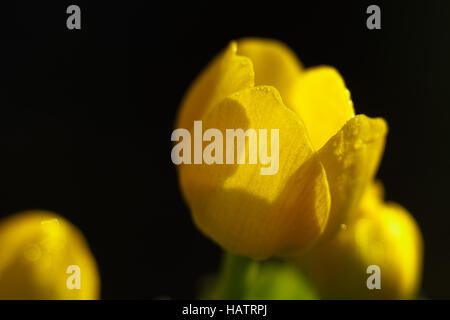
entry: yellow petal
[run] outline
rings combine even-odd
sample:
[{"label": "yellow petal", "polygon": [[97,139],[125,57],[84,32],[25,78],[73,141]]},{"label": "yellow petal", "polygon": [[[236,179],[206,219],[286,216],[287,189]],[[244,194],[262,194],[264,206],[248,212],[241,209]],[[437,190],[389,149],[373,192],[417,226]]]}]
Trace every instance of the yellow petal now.
[{"label": "yellow petal", "polygon": [[334,135],[339,131],[346,122],[354,116],[353,104],[350,97],[350,93],[340,75],[334,68],[326,66],[309,68],[296,79],[294,86],[284,98],[288,106],[300,115],[307,129],[314,147],[318,150]]},{"label": "yellow petal", "polygon": [[[0,226],[0,299],[98,299],[100,292],[100,282],[96,262],[82,234],[72,225],[61,217],[50,212],[40,211],[27,211],[7,218],[1,221]],[[80,278],[80,289],[74,288],[79,270]],[[68,279],[72,281],[69,286],[73,289],[68,288]],[[68,266],[79,266],[78,270],[73,267]]]},{"label": "yellow petal", "polygon": [[319,155],[327,175],[330,191],[332,201],[328,224],[323,239],[326,240],[337,230],[340,224],[345,223],[348,217],[358,204],[368,184],[373,180],[379,165],[384,149],[387,130],[387,124],[382,118],[369,118],[364,115],[357,115],[346,123],[342,129],[334,136],[329,140],[323,148],[319,150]]},{"label": "yellow petal", "polygon": [[301,64],[296,55],[290,48],[283,43],[279,41],[271,39],[253,38],[245,38],[238,41],[238,54],[250,58],[253,63],[255,74],[255,85],[267,85],[275,87],[280,93],[283,98],[290,92],[292,86],[302,69]]},{"label": "yellow petal", "polygon": [[[330,202],[328,187],[324,171],[316,154],[313,150],[299,117],[284,105],[277,90],[272,87],[255,87],[231,95],[211,110],[203,119],[203,132],[210,128],[218,128],[225,135],[225,129],[267,129],[267,140],[259,138],[261,144],[271,151],[271,129],[279,129],[279,166],[275,175],[261,175],[262,164],[249,164],[249,140],[246,141],[245,164],[212,164],[182,165],[180,169],[181,186],[192,213],[196,225],[209,237],[231,252],[256,258],[265,258],[275,255],[284,256],[302,251],[311,246],[322,233],[327,220]],[[224,149],[227,142],[224,137]]]},{"label": "yellow petal", "polygon": [[[422,267],[423,249],[423,243],[420,231],[413,217],[400,205],[392,203],[383,203],[381,199],[375,199],[380,193],[371,187],[364,196],[357,216],[331,240],[312,250],[305,263],[306,269],[317,288],[322,298],[341,299],[407,299],[416,298],[420,287]],[[367,280],[373,272],[367,273],[367,268],[372,265],[380,267],[380,279],[381,289],[368,290]]]},{"label": "yellow petal", "polygon": [[375,180],[370,183],[365,190],[362,198],[358,206],[360,211],[367,212],[374,211],[374,208],[378,207],[384,203],[384,196],[385,194],[384,187],[381,181]]},{"label": "yellow petal", "polygon": [[213,60],[198,77],[191,86],[183,100],[177,118],[176,127],[190,130],[195,120],[200,120],[206,111],[230,94],[237,91],[254,86],[254,73],[252,63],[247,57],[237,55],[237,46],[236,42],[231,42],[228,47]]}]

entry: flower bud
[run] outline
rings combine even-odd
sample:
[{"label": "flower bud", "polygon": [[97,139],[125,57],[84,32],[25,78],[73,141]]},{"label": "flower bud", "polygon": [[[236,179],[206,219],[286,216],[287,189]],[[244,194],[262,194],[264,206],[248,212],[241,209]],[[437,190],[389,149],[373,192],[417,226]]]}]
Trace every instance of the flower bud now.
[{"label": "flower bud", "polygon": [[417,298],[421,280],[423,248],[421,233],[413,217],[404,208],[397,204],[383,202],[381,185],[373,185],[366,192],[356,214],[349,223],[341,228],[334,238],[314,249],[304,259],[301,263],[317,288],[321,297],[327,299],[410,299]]},{"label": "flower bud", "polygon": [[3,219],[0,224],[0,299],[43,299],[47,300],[66,299],[98,299],[100,294],[100,280],[96,263],[94,258],[85,239],[79,230],[65,219],[53,213],[45,211],[26,211]]},{"label": "flower bud", "polygon": [[[362,115],[355,115],[349,92],[342,78],[334,68],[321,66],[304,70],[294,53],[285,45],[275,40],[249,38],[233,42],[208,65],[191,86],[181,104],[176,123],[177,131],[172,136],[172,141],[178,141],[171,154],[178,167],[180,186],[196,226],[206,235],[227,250],[235,254],[260,259],[272,257],[291,257],[301,255],[315,245],[323,236],[330,237],[355,209],[367,184],[373,179],[383,152],[387,125],[383,119],[372,119]],[[242,132],[241,138],[227,134],[229,130]]]}]

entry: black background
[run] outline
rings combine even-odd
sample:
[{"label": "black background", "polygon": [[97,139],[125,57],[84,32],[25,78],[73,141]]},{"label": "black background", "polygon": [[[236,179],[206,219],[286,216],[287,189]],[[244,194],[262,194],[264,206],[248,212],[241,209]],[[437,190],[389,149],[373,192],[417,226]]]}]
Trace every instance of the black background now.
[{"label": "black background", "polygon": [[[217,269],[221,250],[200,234],[193,225],[178,188],[175,169],[170,158],[170,138],[178,105],[188,85],[207,62],[231,40],[246,36],[260,36],[280,39],[292,47],[306,67],[324,64],[333,65],[341,72],[351,92],[357,113],[385,117],[390,127],[385,154],[378,175],[385,185],[387,199],[399,202],[411,211],[421,227],[425,241],[425,260],[423,294],[429,298],[450,298],[450,280],[448,186],[450,175],[448,163],[448,146],[450,50],[450,1],[373,1],[382,8],[382,30],[366,29],[366,7],[373,2],[355,1],[305,1],[244,4],[214,1],[205,6],[173,3],[161,6],[140,2],[112,3],[108,1],[74,2],[18,1],[15,7],[2,9],[7,18],[3,33],[2,77],[7,79],[5,92],[0,96],[0,216],[31,208],[49,209],[65,216],[84,232],[99,263],[102,280],[102,298],[193,298],[201,276]],[[66,9],[69,4],[79,4],[82,12],[82,30],[66,29]]]}]

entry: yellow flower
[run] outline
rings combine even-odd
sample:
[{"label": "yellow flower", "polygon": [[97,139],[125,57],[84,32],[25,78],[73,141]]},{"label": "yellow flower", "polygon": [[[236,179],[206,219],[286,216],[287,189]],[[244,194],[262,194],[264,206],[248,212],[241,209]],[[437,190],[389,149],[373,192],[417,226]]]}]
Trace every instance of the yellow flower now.
[{"label": "yellow flower", "polygon": [[190,208],[195,224],[209,237],[226,249],[234,253],[260,259],[276,256],[288,257],[297,255],[309,248],[325,233],[327,238],[334,233],[358,202],[366,185],[372,180],[383,152],[387,126],[383,119],[372,119],[362,115],[355,115],[350,95],[339,73],[331,67],[323,66],[305,70],[292,51],[282,43],[272,40],[250,38],[233,42],[209,64],[190,87],[181,105],[176,122],[176,128],[186,128],[192,133],[194,120],[202,120],[203,128],[232,129],[279,129],[279,171],[273,175],[260,175],[261,164],[181,164],[179,168],[179,180],[184,197]]},{"label": "yellow flower", "polygon": [[[415,221],[406,209],[395,203],[384,203],[383,198],[383,192],[380,184],[374,184],[366,191],[356,215],[348,225],[340,230],[333,239],[313,249],[304,259],[302,263],[311,279],[316,286],[322,299],[407,299],[416,298],[420,287],[423,250],[423,243],[420,231]],[[368,290],[367,281],[375,271],[367,272],[367,268],[372,265],[379,266],[380,289]]]},{"label": "yellow flower", "polygon": [[98,299],[100,294],[100,281],[96,263],[87,243],[83,236],[77,228],[61,217],[53,213],[44,211],[28,211],[3,219],[0,223],[0,299]]}]

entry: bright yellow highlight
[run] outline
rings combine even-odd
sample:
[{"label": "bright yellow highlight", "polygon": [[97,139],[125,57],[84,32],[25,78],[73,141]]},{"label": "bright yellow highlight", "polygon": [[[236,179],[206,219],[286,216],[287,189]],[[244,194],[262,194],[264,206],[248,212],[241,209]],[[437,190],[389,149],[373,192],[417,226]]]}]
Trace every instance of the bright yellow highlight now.
[{"label": "bright yellow highlight", "polygon": [[323,66],[308,69],[298,77],[294,83],[294,87],[289,96],[291,106],[301,117],[305,123],[314,147],[318,150],[336,133],[340,130],[345,123],[353,117],[355,113],[349,91],[339,73],[334,68]]},{"label": "bright yellow highlight", "polygon": [[343,128],[324,145],[319,151],[320,158],[327,173],[332,201],[329,220],[325,231],[324,240],[327,240],[337,229],[341,223],[345,223],[349,216],[354,210],[358,204],[367,185],[372,181],[377,170],[380,162],[385,143],[385,137],[387,130],[386,122],[380,118],[371,119],[363,115],[357,115],[346,123]]},{"label": "bright yellow highlight", "polygon": [[[368,189],[363,198],[356,214],[346,226],[339,231],[335,238],[312,250],[303,263],[307,272],[316,286],[322,298],[329,299],[406,299],[417,298],[417,294],[420,287],[422,268],[423,242],[419,228],[414,220],[407,210],[397,204],[384,202],[381,184],[374,184]],[[380,269],[381,289],[368,290],[366,281],[370,274],[365,273],[368,265],[378,265]]]},{"label": "bright yellow highlight", "polygon": [[276,175],[259,175],[261,164],[235,164],[231,165],[183,164],[179,166],[179,177],[182,190],[196,224],[203,233],[233,253],[263,259],[273,256],[292,257],[300,255],[317,243],[323,234],[331,237],[340,224],[344,223],[355,207],[368,183],[373,179],[383,152],[387,126],[383,119],[372,119],[362,115],[355,116],[350,94],[338,72],[334,68],[323,66],[305,70],[295,55],[286,45],[274,40],[251,38],[233,42],[209,64],[188,90],[179,111],[175,127],[192,130],[194,120],[202,120],[204,129],[217,128],[223,132],[227,129],[279,129],[279,169]]},{"label": "bright yellow highlight", "polygon": [[[47,299],[51,300],[60,299],[98,299],[100,295],[100,278],[95,260],[85,239],[78,229],[61,217],[53,213],[45,211],[28,211],[3,219],[0,224],[0,299]],[[78,266],[80,271],[80,289],[68,289],[67,280],[73,273],[66,273],[67,268],[72,265]]]}]

